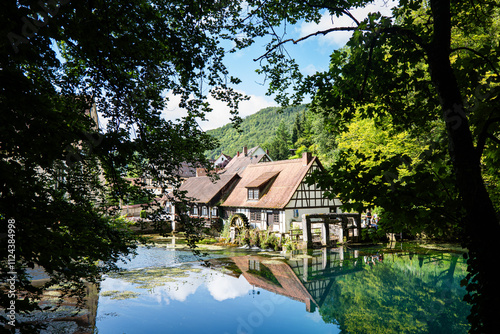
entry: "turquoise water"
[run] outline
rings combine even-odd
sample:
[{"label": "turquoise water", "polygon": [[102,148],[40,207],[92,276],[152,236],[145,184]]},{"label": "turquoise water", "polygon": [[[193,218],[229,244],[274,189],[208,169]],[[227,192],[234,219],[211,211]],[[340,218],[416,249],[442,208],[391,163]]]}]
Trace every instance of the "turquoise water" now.
[{"label": "turquoise water", "polygon": [[207,268],[188,252],[157,248],[140,248],[138,256],[125,266],[121,274],[111,274],[102,281],[96,320],[96,332],[101,334],[114,333],[248,333],[466,333],[468,329],[467,318],[469,306],[461,300],[466,290],[460,286],[460,281],[466,274],[465,262],[460,254],[433,251],[413,248],[400,250],[376,248],[353,249],[341,248],[284,255],[277,253],[249,253],[228,257],[223,254],[213,255]]}]

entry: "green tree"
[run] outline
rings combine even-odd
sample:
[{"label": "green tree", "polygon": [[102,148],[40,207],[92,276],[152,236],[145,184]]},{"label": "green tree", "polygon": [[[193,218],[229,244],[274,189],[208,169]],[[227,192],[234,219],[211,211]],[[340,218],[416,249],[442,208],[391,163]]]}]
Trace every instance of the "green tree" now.
[{"label": "green tree", "polygon": [[[228,103],[235,113],[240,96],[231,87],[239,81],[228,76],[222,61],[224,53],[219,40],[233,28],[232,13],[240,10],[238,2],[224,9],[230,3],[155,0],[121,1],[51,1],[47,3],[33,0],[15,1],[2,2],[0,54],[0,192],[1,248],[5,255],[0,262],[2,284],[13,277],[12,272],[16,272],[16,313],[36,309],[34,301],[41,291],[31,285],[28,269],[41,266],[51,279],[46,285],[58,284],[64,287],[66,294],[83,296],[83,279],[95,283],[103,273],[116,267],[115,263],[120,257],[132,253],[136,245],[136,239],[123,220],[114,218],[113,206],[133,195],[148,196],[148,202],[154,203],[154,194],[130,186],[124,178],[127,164],[135,161],[134,174],[151,176],[156,185],[164,187],[168,184],[179,185],[180,179],[175,173],[183,162],[206,164],[205,150],[214,148],[214,140],[199,129],[195,118],[203,118],[210,109],[206,101],[206,93]],[[167,121],[160,116],[166,105],[166,91],[181,96],[180,107],[186,109],[188,115],[177,122]],[[94,105],[108,123],[98,131],[90,115],[95,115]],[[10,305],[12,298],[6,289],[2,289],[0,300],[2,305]],[[2,316],[2,326],[12,321]],[[142,159],[134,159],[135,152],[140,152]],[[15,328],[25,332],[18,323]]]},{"label": "green tree", "polygon": [[258,145],[265,148],[264,143],[275,135],[276,129],[276,125],[283,121],[287,127],[291,128],[293,124],[295,116],[305,110],[305,105],[299,106],[293,106],[285,108],[271,107],[265,108],[253,114],[243,118],[237,129],[232,124],[228,124],[216,129],[207,131],[207,133],[218,140],[219,146],[215,149],[207,151],[206,155],[210,158],[215,159],[219,157],[222,152],[233,156],[245,146],[250,148]]},{"label": "green tree", "polygon": [[272,139],[270,143],[266,143],[264,146],[268,148],[270,157],[274,160],[285,160],[289,158],[290,154],[290,135],[288,131],[284,122],[281,122],[276,130],[274,138]]},{"label": "green tree", "polygon": [[302,114],[297,114],[292,128],[291,140],[292,144],[296,145],[295,144],[300,137],[302,136],[303,130],[303,126],[302,122],[303,118],[304,118]]},{"label": "green tree", "polygon": [[[491,266],[495,259],[495,244],[500,235],[500,224],[483,178],[483,162],[496,163],[483,157],[498,156],[500,125],[497,84],[500,79],[498,72],[498,1],[477,2],[440,0],[420,1],[402,1],[393,10],[394,18],[385,17],[378,13],[369,14],[367,18],[359,20],[348,10],[365,6],[372,1],[307,1],[285,4],[274,1],[249,1],[254,21],[248,19],[247,34],[253,36],[271,35],[271,41],[260,59],[263,71],[270,77],[270,93],[275,93],[279,102],[284,104],[300,100],[305,93],[314,95],[310,109],[330,115],[329,122],[335,130],[343,130],[359,110],[363,117],[379,119],[389,115],[395,128],[404,129],[417,138],[425,136],[438,120],[444,126],[448,149],[447,161],[451,164],[454,184],[459,194],[460,205],[464,213],[460,223],[463,244],[469,249],[469,275],[466,279],[470,295],[466,298],[473,304],[471,319],[473,332],[492,332],[500,326],[500,319],[494,310],[500,301],[500,287],[496,282],[495,268]],[[298,43],[311,37],[336,31],[353,31],[352,37],[347,44],[348,48],[333,51],[328,71],[306,77],[301,74],[298,66],[283,50],[286,43]],[[275,29],[302,21],[318,23],[325,12],[333,16],[344,15],[352,19],[352,27],[334,27],[295,39],[286,39]],[[389,159],[380,164],[380,175],[405,163],[399,159]],[[353,183],[350,187],[334,190],[344,193],[360,183]],[[432,151],[427,160],[434,164]],[[290,87],[295,87],[295,93],[290,97]],[[480,43],[473,42],[477,36],[481,36]],[[416,186],[420,180],[414,180]]]},{"label": "green tree", "polygon": [[[341,198],[347,209],[362,210],[366,207],[381,207],[384,211],[382,217],[381,226],[388,231],[399,232],[424,233],[431,237],[452,239],[458,237],[461,231],[459,223],[461,216],[457,190],[452,181],[452,168],[447,162],[445,146],[441,135],[443,131],[439,125],[425,138],[418,138],[410,135],[409,131],[396,131],[389,119],[376,126],[374,119],[361,118],[358,114],[347,126],[345,131],[338,133],[335,157],[330,166],[330,175],[324,180],[318,175],[317,182],[330,184],[333,189],[340,190]],[[355,183],[356,187],[350,185]]]}]

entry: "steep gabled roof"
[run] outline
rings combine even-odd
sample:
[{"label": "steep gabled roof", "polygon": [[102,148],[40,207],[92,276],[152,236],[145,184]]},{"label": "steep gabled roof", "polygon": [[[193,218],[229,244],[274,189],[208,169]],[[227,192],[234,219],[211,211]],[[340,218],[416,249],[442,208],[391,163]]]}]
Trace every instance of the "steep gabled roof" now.
[{"label": "steep gabled roof", "polygon": [[[241,173],[246,167],[250,165],[259,163],[262,161],[267,161],[271,160],[266,153],[262,154],[256,154],[260,147],[259,145],[248,150],[246,154],[242,152],[234,156],[225,167],[223,173],[233,174],[236,173]],[[261,148],[259,152],[264,152]]]},{"label": "steep gabled roof", "polygon": [[227,159],[227,160],[231,160],[232,158],[232,157],[226,154],[222,153],[221,154],[217,159],[215,159],[216,162],[219,158],[223,157]]},{"label": "steep gabled roof", "polygon": [[216,159],[215,159],[213,163],[215,168],[222,168],[226,166],[232,159],[230,156],[223,153],[221,153],[221,155]]},{"label": "steep gabled roof", "polygon": [[208,203],[214,199],[225,186],[230,184],[234,180],[240,177],[236,174],[224,174],[219,176],[219,180],[212,182],[211,178],[207,176],[195,177],[189,178],[180,186],[179,191],[187,191],[186,196],[191,197],[197,199],[193,202],[198,203]]},{"label": "steep gabled roof", "polygon": [[[287,263],[279,261],[270,261],[266,258],[261,256],[241,256],[237,257],[232,257],[231,259],[241,271],[247,282],[254,286],[259,287],[271,292],[288,297],[301,302],[305,303],[308,310],[310,309],[312,303],[318,306],[313,297],[292,269]],[[259,262],[260,268],[267,267],[270,272],[274,277],[278,284],[270,280],[258,270],[250,270],[250,261],[254,261]]]},{"label": "steep gabled roof", "polygon": [[[305,164],[303,159],[286,160],[254,164],[250,165],[240,174],[241,179],[222,206],[227,207],[244,207],[267,208],[284,208],[290,200],[309,169],[315,163],[317,163],[317,158],[313,158]],[[252,187],[258,187],[257,184],[261,185],[270,180],[270,188],[262,195],[259,200],[247,200],[247,188]],[[272,180],[273,176],[276,179]]]}]

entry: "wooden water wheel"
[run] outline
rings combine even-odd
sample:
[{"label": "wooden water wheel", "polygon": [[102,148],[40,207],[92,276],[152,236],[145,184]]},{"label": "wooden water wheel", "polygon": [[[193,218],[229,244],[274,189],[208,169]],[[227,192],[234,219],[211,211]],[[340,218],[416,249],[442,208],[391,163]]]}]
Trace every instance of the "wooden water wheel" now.
[{"label": "wooden water wheel", "polygon": [[238,214],[234,214],[230,219],[230,225],[231,227],[235,227],[240,230],[241,229],[248,228],[249,226],[248,219],[246,215],[241,213],[236,213]]}]

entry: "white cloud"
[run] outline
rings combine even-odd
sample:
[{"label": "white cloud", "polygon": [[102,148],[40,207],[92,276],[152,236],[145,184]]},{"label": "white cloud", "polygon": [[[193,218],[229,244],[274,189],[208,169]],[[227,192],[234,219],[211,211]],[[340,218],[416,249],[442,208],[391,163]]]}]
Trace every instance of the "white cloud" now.
[{"label": "white cloud", "polygon": [[[345,15],[340,17],[330,16],[326,10],[318,24],[311,22],[303,22],[298,29],[301,38],[318,31],[326,30],[333,27],[354,27],[355,25],[354,21],[349,17]],[[386,16],[391,16],[391,8],[396,5],[396,1],[377,0],[363,8],[354,9],[349,12],[359,21],[365,19],[368,13],[377,11]],[[320,35],[317,37],[320,45],[333,45],[337,47],[343,47],[352,35],[352,32],[346,31],[338,31],[336,32],[332,32],[326,35]]]},{"label": "white cloud", "polygon": [[159,287],[158,290],[159,293],[172,300],[184,302],[188,296],[194,294],[199,287],[203,284],[203,280],[197,277],[194,279],[187,279],[181,283],[176,281],[175,288],[173,284],[165,286],[168,288],[163,287]]},{"label": "white cloud", "polygon": [[[220,127],[230,122],[231,115],[229,111],[230,109],[226,104],[209,96],[208,101],[214,111],[206,115],[207,121],[198,121],[201,127],[204,131]],[[264,108],[272,106],[276,106],[276,103],[269,98],[261,96],[249,95],[251,100],[240,102],[239,108],[239,116],[243,118],[255,113]],[[173,121],[182,117],[186,116],[186,111],[178,106],[181,97],[172,94],[168,94],[169,101],[166,108],[162,113],[162,115],[165,119]],[[245,93],[240,91],[240,93]]]},{"label": "white cloud", "polygon": [[238,279],[230,276],[217,273],[212,281],[206,283],[208,289],[213,298],[218,301],[222,301],[228,299],[232,299],[246,295],[250,291],[252,287],[246,280],[242,274]]},{"label": "white cloud", "polygon": [[302,72],[306,75],[312,75],[319,71],[314,64],[310,64],[303,68]]},{"label": "white cloud", "polygon": [[195,294],[199,287],[201,287],[204,283],[204,278],[197,274],[193,274],[188,277],[184,277],[180,279],[173,282],[167,282],[163,285],[154,288],[148,291],[147,296],[152,299],[157,301],[160,305],[162,303],[169,304],[171,300],[183,302],[191,295]]}]

